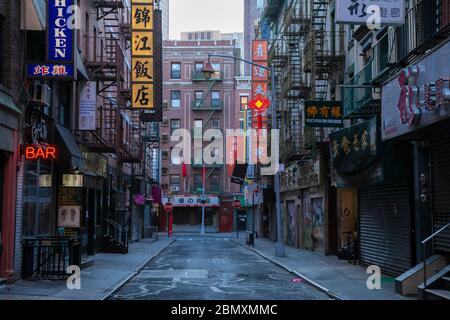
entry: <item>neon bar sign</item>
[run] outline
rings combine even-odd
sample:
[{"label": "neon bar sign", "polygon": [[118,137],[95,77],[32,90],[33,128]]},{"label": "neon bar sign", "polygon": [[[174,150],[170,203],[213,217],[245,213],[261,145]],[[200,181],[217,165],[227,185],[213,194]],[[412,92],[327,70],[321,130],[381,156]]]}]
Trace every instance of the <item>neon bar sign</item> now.
[{"label": "neon bar sign", "polygon": [[28,160],[57,160],[58,158],[58,150],[57,146],[53,145],[27,145],[25,148],[25,158]]}]

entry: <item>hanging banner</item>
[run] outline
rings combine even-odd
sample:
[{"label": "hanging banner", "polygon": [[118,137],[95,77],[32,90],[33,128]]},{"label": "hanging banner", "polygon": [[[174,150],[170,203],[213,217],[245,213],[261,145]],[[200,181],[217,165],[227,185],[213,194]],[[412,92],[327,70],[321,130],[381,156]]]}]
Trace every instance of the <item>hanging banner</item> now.
[{"label": "hanging banner", "polygon": [[336,12],[336,23],[343,24],[370,24],[378,22],[383,26],[388,26],[403,25],[405,22],[405,0],[336,0],[335,8]]},{"label": "hanging banner", "polygon": [[90,81],[85,84],[81,90],[80,97],[79,123],[79,131],[96,131],[96,99],[97,95],[96,88],[96,81]]}]

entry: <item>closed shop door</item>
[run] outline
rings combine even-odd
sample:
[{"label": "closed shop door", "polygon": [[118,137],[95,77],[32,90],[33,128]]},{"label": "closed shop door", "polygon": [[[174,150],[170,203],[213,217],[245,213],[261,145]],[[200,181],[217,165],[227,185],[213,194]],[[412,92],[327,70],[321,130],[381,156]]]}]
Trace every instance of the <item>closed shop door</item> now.
[{"label": "closed shop door", "polygon": [[360,226],[359,230],[360,252],[360,256],[361,260],[364,265],[378,265],[381,269],[382,273],[394,276],[398,276],[413,266],[410,200],[408,186],[405,182],[396,182],[394,183],[385,183],[360,189],[359,191],[360,213]]},{"label": "closed shop door", "polygon": [[[433,181],[432,186],[433,208],[433,226],[435,231],[450,222],[450,126],[449,122],[446,122],[432,131],[432,163]],[[434,247],[437,253],[450,253],[450,230],[446,230],[441,235],[436,237],[434,241]]]},{"label": "closed shop door", "polygon": [[297,220],[296,218],[297,216],[295,208],[295,201],[287,201],[287,209],[288,219],[287,224],[288,222],[287,233],[287,244],[290,246],[296,246],[296,238],[297,240],[296,229]]}]

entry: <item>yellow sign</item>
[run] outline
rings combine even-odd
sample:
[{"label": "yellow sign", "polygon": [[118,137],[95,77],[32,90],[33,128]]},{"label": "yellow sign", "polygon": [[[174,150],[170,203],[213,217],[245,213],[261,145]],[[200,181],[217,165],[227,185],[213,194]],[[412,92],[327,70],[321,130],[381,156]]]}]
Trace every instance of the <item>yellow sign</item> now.
[{"label": "yellow sign", "polygon": [[153,32],[149,31],[133,31],[132,34],[132,56],[149,56],[153,55]]},{"label": "yellow sign", "polygon": [[153,0],[133,0],[131,10],[131,25],[132,37],[131,45],[132,65],[131,73],[132,89],[132,97],[131,104],[133,109],[150,109],[154,108],[154,70],[153,49],[154,39],[153,35],[154,19],[154,13]]},{"label": "yellow sign", "polygon": [[153,4],[154,0],[131,0],[131,3],[134,4]]},{"label": "yellow sign", "polygon": [[132,8],[132,30],[152,30],[153,28],[153,5],[133,5]]},{"label": "yellow sign", "polygon": [[133,108],[140,109],[152,109],[154,106],[154,88],[152,83],[132,83],[132,104]]},{"label": "yellow sign", "polygon": [[132,60],[132,71],[131,69],[132,76],[131,78],[132,82],[149,82],[149,81],[153,82],[154,66],[154,62],[153,58],[147,57],[133,57]]}]

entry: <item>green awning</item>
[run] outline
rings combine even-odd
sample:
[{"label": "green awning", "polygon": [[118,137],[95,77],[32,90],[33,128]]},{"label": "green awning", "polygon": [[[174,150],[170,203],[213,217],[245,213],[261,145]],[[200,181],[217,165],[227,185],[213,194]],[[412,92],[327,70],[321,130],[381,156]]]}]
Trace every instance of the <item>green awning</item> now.
[{"label": "green awning", "polygon": [[11,96],[0,89],[0,106],[3,106],[7,108],[16,113],[21,114],[21,113],[20,109],[16,106]]},{"label": "green awning", "polygon": [[85,167],[85,159],[81,152],[81,151],[70,130],[60,125],[55,123],[55,126],[59,135],[64,143],[68,152],[70,153],[71,166],[74,168],[78,168],[80,171],[84,171]]}]

